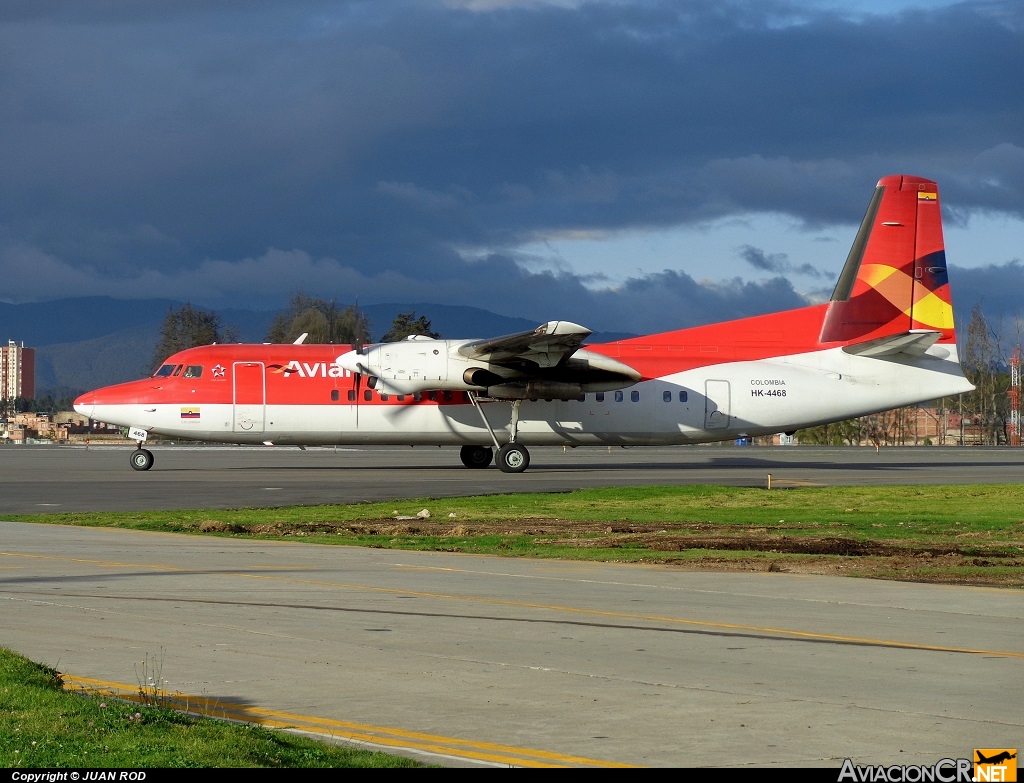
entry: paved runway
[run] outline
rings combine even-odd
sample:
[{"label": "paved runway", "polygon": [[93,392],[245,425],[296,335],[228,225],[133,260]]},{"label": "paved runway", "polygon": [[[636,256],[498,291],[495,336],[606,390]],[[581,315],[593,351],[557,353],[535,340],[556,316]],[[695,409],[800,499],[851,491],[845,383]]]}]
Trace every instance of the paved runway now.
[{"label": "paved runway", "polygon": [[667,568],[377,550],[0,522],[0,644],[75,676],[71,681],[94,687],[115,683],[132,692],[157,672],[165,690],[212,703],[226,714],[430,752],[442,764],[606,766],[840,766],[847,756],[859,764],[934,764],[944,758],[969,758],[974,748],[1020,747],[1024,730],[1021,691],[1024,674],[1024,602],[1019,591],[947,587],[781,574],[706,574]]},{"label": "paved runway", "polygon": [[872,448],[757,447],[721,447],[532,449],[532,467],[524,474],[503,474],[494,467],[480,472],[462,467],[455,448],[378,447],[359,449],[312,449],[217,447],[155,447],[156,464],[149,472],[135,472],[127,465],[131,446],[76,447],[0,446],[0,515],[62,511],[128,511],[185,508],[226,508],[321,504],[523,491],[567,491],[581,487],[703,483],[764,487],[770,473],[776,485],[860,485],[864,484],[1019,483],[1024,480],[1024,449],[927,447],[883,448],[878,454]]},{"label": "paved runway", "polygon": [[[220,539],[0,522],[0,644],[60,669],[72,683],[136,691],[157,660],[165,689],[210,702],[226,715],[432,754],[426,757],[448,765],[839,766],[847,756],[860,764],[933,764],[943,758],[969,757],[974,747],[1020,747],[1024,729],[1020,706],[1024,676],[1024,603],[1019,592],[790,575],[689,573],[672,568],[525,560]],[[1019,482],[1024,474],[1024,452],[1008,449],[820,449],[814,448],[536,449],[531,471],[519,476],[461,468],[456,449],[312,449],[158,448],[154,470],[140,474],[129,469],[127,448],[0,447],[0,515],[50,511],[263,506],[651,483],[710,483],[763,486],[768,472],[781,485],[818,484]]]}]

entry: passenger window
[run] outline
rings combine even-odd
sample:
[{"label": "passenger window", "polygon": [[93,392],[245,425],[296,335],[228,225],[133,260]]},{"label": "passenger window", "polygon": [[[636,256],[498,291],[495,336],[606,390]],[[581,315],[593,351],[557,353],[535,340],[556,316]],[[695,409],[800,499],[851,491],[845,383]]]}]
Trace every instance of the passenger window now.
[{"label": "passenger window", "polygon": [[365,401],[372,401],[373,397],[373,395],[372,390],[366,389],[368,390],[364,390],[364,392],[363,396]]},{"label": "passenger window", "polygon": [[350,389],[347,393],[347,399],[351,402],[356,400],[356,395],[355,391]]},{"label": "passenger window", "polygon": [[451,402],[452,400],[452,392],[447,390],[443,392],[443,400],[446,402]]},{"label": "passenger window", "polygon": [[334,401],[339,401],[340,397],[340,393],[339,390],[332,390],[331,393],[331,400]]},{"label": "passenger window", "polygon": [[430,401],[437,401],[437,392],[435,391],[428,391],[427,395],[427,399]]},{"label": "passenger window", "polygon": [[201,378],[203,371],[203,366],[195,365],[186,367],[183,377],[186,378]]},{"label": "passenger window", "polygon": [[623,396],[623,392],[621,391],[615,391],[614,394],[614,398],[615,402],[622,402],[624,398]]},{"label": "passenger window", "polygon": [[685,391],[680,391],[678,395],[680,403],[681,402],[687,402],[687,391],[683,390]]},{"label": "passenger window", "polygon": [[405,398],[405,395],[401,394],[400,394],[396,396],[396,400],[399,402],[404,402]]},{"label": "passenger window", "polygon": [[389,399],[389,395],[385,393],[380,393],[380,398],[382,401],[386,401]]},{"label": "passenger window", "polygon": [[421,402],[423,398],[422,393],[418,392],[417,392],[412,395],[414,403],[415,402]]},{"label": "passenger window", "polygon": [[586,398],[586,393],[582,393],[578,395],[577,400],[577,401],[582,402],[584,402]]},{"label": "passenger window", "polygon": [[663,393],[663,401],[666,402],[671,402],[672,398],[672,394],[670,390],[665,390]]},{"label": "passenger window", "polygon": [[631,394],[631,401],[634,402],[638,402],[640,398],[639,391],[632,391]]},{"label": "passenger window", "polygon": [[603,392],[596,392],[595,395],[595,400],[598,402],[603,402],[605,399],[605,393]]}]

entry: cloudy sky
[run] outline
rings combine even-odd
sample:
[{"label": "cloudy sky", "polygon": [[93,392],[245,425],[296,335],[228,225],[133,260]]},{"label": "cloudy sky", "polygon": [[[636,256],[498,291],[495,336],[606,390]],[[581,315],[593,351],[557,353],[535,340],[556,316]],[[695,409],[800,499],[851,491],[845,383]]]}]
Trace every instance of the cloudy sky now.
[{"label": "cloudy sky", "polygon": [[100,294],[125,298],[170,297],[210,307],[281,308],[295,289],[340,301],[467,304],[540,321],[566,317],[596,329],[638,332],[672,328],[792,307],[828,296],[877,179],[890,173],[912,173],[940,181],[955,299],[962,318],[980,300],[992,314],[1024,314],[1024,7],[1018,0],[782,0],[371,0],[35,0],[0,4],[0,300],[16,302]]}]

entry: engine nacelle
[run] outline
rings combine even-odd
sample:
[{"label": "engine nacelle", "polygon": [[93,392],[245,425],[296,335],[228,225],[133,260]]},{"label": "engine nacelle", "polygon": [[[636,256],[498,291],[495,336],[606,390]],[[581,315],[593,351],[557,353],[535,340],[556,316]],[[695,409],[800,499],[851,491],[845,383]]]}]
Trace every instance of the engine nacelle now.
[{"label": "engine nacelle", "polygon": [[507,369],[501,374],[492,370],[485,362],[473,361],[457,353],[457,349],[469,340],[456,341],[421,338],[364,347],[360,352],[350,351],[336,358],[336,364],[351,372],[377,378],[374,388],[395,393],[409,394],[431,390],[483,390],[487,386],[517,376],[515,372]]},{"label": "engine nacelle", "polygon": [[511,400],[524,399],[567,400],[576,399],[583,393],[618,390],[633,385],[634,381],[621,378],[579,383],[541,380],[533,380],[522,382],[511,382],[487,387],[485,395],[494,399]]},{"label": "engine nacelle", "polygon": [[468,388],[481,390],[493,385],[505,382],[508,378],[483,367],[471,367],[463,372],[463,379]]},{"label": "engine nacelle", "polygon": [[567,400],[577,398],[582,392],[581,384],[552,381],[531,381],[523,383],[508,383],[488,387],[485,392],[486,396],[495,399],[511,400],[524,399],[556,399]]},{"label": "engine nacelle", "polygon": [[[505,354],[504,364],[460,352],[460,348],[479,342],[470,340],[445,340],[417,337],[399,342],[373,345],[347,352],[336,359],[336,364],[350,372],[367,376],[371,387],[383,392],[405,394],[434,390],[477,391],[498,399],[574,399],[584,392],[619,390],[640,380],[638,371],[614,359],[580,348],[560,363],[552,366],[535,365],[533,353],[527,360]],[[537,368],[530,371],[531,363]]]}]

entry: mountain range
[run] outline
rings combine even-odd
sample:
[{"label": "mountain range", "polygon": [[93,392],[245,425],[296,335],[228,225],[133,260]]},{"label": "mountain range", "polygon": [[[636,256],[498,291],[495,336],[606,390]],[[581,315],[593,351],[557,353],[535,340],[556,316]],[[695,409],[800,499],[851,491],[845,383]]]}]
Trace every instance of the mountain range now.
[{"label": "mountain range", "polygon": [[[22,304],[0,303],[0,341],[12,340],[36,350],[36,397],[72,395],[93,388],[143,377],[152,370],[153,355],[162,324],[169,310],[178,309],[184,303],[165,299],[129,300],[103,296],[74,298]],[[412,311],[427,318],[433,330],[445,338],[485,338],[535,329],[540,321],[505,316],[475,307],[416,303],[382,303],[361,307],[370,325],[371,337],[378,338],[387,331],[398,314]],[[277,312],[232,308],[217,310],[223,325],[235,327],[243,342],[263,342]],[[591,341],[604,342],[633,336],[625,333],[595,333]]]}]

